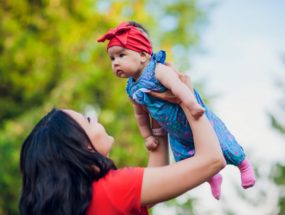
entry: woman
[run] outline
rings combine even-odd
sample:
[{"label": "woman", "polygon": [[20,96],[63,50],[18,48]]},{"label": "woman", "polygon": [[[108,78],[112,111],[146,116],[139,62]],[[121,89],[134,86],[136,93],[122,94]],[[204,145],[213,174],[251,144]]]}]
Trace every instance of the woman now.
[{"label": "woman", "polygon": [[24,142],[21,151],[20,166],[23,177],[23,185],[20,200],[20,215],[42,215],[46,214],[61,215],[86,215],[105,214],[109,215],[116,214],[148,214],[147,208],[151,205],[176,197],[206,181],[224,167],[225,163],[216,135],[207,119],[203,116],[198,120],[194,120],[185,106],[181,105],[193,130],[196,152],[195,156],[168,166],[167,149],[167,136],[158,136],[160,143],[156,151],[149,151],[149,167],[131,167],[118,169],[108,155],[112,147],[114,139],[106,133],[104,127],[93,118],[86,118],[81,114],[72,110],[65,110],[54,109],[41,119]]}]

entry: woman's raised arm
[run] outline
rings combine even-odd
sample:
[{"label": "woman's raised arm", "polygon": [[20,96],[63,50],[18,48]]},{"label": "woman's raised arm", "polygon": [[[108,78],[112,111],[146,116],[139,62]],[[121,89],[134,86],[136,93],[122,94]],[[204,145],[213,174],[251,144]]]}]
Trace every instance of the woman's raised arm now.
[{"label": "woman's raised arm", "polygon": [[178,196],[204,182],[221,170],[226,164],[216,135],[206,116],[202,116],[198,120],[194,120],[186,107],[181,105],[191,126],[193,134],[195,146],[195,155],[182,161],[169,165],[161,167],[149,167],[145,168],[142,186],[141,199],[141,205],[152,205]]}]

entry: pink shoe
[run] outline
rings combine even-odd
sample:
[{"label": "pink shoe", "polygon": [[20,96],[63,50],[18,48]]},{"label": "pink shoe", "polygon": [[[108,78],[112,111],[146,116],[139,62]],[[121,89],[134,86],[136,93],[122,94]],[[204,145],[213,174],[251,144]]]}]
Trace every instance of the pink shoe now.
[{"label": "pink shoe", "polygon": [[214,175],[211,179],[208,180],[209,185],[210,184],[212,194],[218,201],[220,198],[221,192],[222,176],[222,175],[218,173],[219,174]]},{"label": "pink shoe", "polygon": [[254,186],[256,180],[255,178],[255,174],[253,169],[252,166],[247,159],[244,159],[240,165],[238,167],[240,171],[241,175],[241,183],[243,188],[246,189],[251,187]]}]

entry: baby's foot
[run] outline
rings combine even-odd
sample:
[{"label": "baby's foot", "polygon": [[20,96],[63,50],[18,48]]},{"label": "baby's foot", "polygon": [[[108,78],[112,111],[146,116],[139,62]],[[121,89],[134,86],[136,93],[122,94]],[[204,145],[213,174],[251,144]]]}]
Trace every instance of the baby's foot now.
[{"label": "baby's foot", "polygon": [[205,110],[201,105],[195,102],[193,102],[189,108],[190,110],[190,112],[193,118],[197,120],[198,119],[204,114]]},{"label": "baby's foot", "polygon": [[255,174],[253,169],[251,165],[248,160],[245,159],[238,167],[240,171],[241,175],[241,183],[243,188],[246,189],[251,187],[254,186],[256,180],[255,178]]},{"label": "baby's foot", "polygon": [[210,184],[212,194],[218,201],[220,198],[221,192],[222,176],[221,174],[217,174],[215,175],[209,180],[208,181],[209,185]]}]

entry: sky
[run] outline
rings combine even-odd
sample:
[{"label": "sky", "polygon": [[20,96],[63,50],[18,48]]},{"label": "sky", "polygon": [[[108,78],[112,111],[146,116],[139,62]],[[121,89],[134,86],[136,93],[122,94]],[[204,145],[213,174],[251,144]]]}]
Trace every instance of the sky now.
[{"label": "sky", "polygon": [[[222,209],[230,209],[235,211],[239,214],[255,214],[264,215],[273,214],[276,207],[277,188],[266,179],[274,164],[278,161],[285,163],[285,143],[280,134],[272,129],[267,113],[277,111],[277,103],[281,98],[281,91],[275,84],[276,80],[285,79],[285,65],[281,59],[281,55],[285,56],[285,0],[279,0],[220,0],[209,14],[209,22],[202,33],[201,47],[205,50],[204,54],[191,55],[192,68],[189,73],[194,81],[204,80],[206,94],[218,95],[212,101],[211,105],[215,113],[221,118],[243,147],[249,160],[257,167],[257,171],[261,177],[254,188],[243,190],[240,186],[240,176],[236,167],[228,166],[221,172],[223,176],[222,196],[220,201],[214,200],[210,193],[209,185],[205,183],[178,199],[182,202],[186,196],[197,199],[195,215],[213,214],[222,214]],[[158,205],[153,214],[176,214],[170,209],[164,209]],[[246,201],[242,200],[238,193],[245,197]],[[200,2],[208,3],[211,1],[201,0]],[[285,119],[284,115],[279,117]]]},{"label": "sky", "polygon": [[[274,131],[270,131],[270,124],[265,112],[274,110],[281,92],[275,85],[275,81],[285,75],[285,64],[282,63],[281,54],[285,55],[285,27],[284,23],[285,17],[285,1],[279,0],[267,1],[269,0],[225,0],[220,2],[210,15],[209,19],[210,23],[203,35],[201,43],[206,50],[208,54],[197,56],[193,61],[192,76],[197,79],[202,78],[206,79],[206,88],[208,92],[220,95],[215,99],[213,99],[213,107],[215,111],[238,135],[245,144],[244,147],[253,151],[255,156],[265,156],[269,159],[281,159],[285,152],[285,146],[282,151],[277,145],[271,148],[275,152],[269,154],[267,147],[265,152],[263,145],[268,146],[268,140],[273,142],[269,144],[279,144],[278,137]],[[257,142],[260,149],[255,151]],[[260,130],[265,131],[260,135]]]}]

